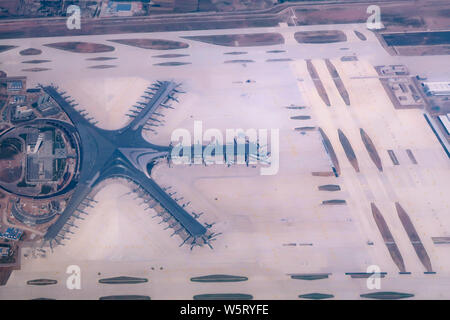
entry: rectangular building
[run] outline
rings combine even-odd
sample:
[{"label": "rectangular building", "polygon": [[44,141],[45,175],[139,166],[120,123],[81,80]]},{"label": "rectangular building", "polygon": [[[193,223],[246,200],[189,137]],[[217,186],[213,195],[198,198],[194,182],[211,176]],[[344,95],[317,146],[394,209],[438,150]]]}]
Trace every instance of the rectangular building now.
[{"label": "rectangular building", "polygon": [[28,106],[24,105],[25,106],[17,106],[11,109],[11,121],[14,122],[28,121],[33,119],[36,117],[32,109],[31,110]]},{"label": "rectangular building", "polygon": [[54,175],[54,161],[55,157],[53,153],[54,135],[54,131],[47,131],[43,132],[40,132],[36,139],[36,133],[28,134],[27,137],[27,148],[26,171],[26,182],[48,182],[53,181]]},{"label": "rectangular building", "polygon": [[450,135],[450,114],[446,114],[448,115],[442,115],[438,117],[440,121],[444,127],[447,135]]},{"label": "rectangular building", "polygon": [[49,95],[45,94],[45,95],[39,97],[38,101],[37,102],[37,108],[44,117],[55,115],[59,113],[59,109],[55,102],[54,101]]},{"label": "rectangular building", "polygon": [[10,246],[8,245],[0,245],[0,259],[1,257],[5,257],[9,256],[10,252]]},{"label": "rectangular building", "polygon": [[430,95],[434,95],[438,96],[443,95],[450,95],[450,82],[423,82],[422,85],[423,86],[426,93]]},{"label": "rectangular building", "polygon": [[23,231],[17,228],[8,227],[5,232],[1,233],[0,234],[0,238],[6,239],[9,240],[19,240],[23,233]]}]

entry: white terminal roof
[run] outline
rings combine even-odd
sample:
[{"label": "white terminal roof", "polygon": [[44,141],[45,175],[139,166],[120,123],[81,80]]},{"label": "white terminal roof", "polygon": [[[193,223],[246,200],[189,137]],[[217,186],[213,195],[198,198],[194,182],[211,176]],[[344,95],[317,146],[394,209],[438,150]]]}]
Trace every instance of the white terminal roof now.
[{"label": "white terminal roof", "polygon": [[450,82],[424,82],[423,84],[427,87],[429,91],[450,91]]}]

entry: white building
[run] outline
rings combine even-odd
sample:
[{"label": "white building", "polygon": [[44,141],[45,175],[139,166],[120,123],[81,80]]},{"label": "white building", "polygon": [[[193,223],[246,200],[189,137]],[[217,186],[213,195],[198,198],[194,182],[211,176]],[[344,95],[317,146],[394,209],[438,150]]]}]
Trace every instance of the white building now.
[{"label": "white building", "polygon": [[422,84],[427,94],[436,95],[450,95],[450,82],[423,82]]},{"label": "white building", "polygon": [[444,127],[446,131],[447,135],[450,135],[450,114],[446,114],[448,115],[442,115],[438,117],[440,121]]}]

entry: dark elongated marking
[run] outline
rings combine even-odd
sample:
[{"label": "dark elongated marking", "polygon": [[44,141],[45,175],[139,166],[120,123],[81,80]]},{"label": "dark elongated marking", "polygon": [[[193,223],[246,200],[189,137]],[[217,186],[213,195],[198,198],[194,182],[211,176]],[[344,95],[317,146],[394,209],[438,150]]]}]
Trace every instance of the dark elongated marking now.
[{"label": "dark elongated marking", "polygon": [[129,284],[144,283],[148,282],[148,279],[144,278],[131,277],[125,276],[119,276],[121,277],[116,277],[100,279],[98,282],[104,284]]},{"label": "dark elongated marking", "polygon": [[322,137],[324,146],[329,156],[338,177],[341,173],[341,171],[338,159],[337,158],[336,154],[330,140],[321,127],[320,129],[319,127],[319,131]]},{"label": "dark elongated marking", "polygon": [[354,151],[348,139],[342,131],[343,130],[339,129],[338,130],[339,139],[346,155],[349,161],[354,168],[356,172],[360,172],[359,165]]},{"label": "dark elongated marking", "polygon": [[346,200],[338,199],[333,199],[331,200],[326,200],[322,201],[322,204],[325,205],[342,205],[346,204]]},{"label": "dark elongated marking", "polygon": [[314,293],[310,293],[308,294],[303,294],[298,296],[299,298],[310,299],[316,300],[329,299],[334,297],[334,295],[330,294]]},{"label": "dark elongated marking", "polygon": [[228,275],[220,274],[216,274],[214,275],[209,275],[205,276],[193,277],[190,280],[193,282],[236,282],[247,281],[248,279],[247,277],[241,276]]},{"label": "dark elongated marking", "polygon": [[372,292],[374,293],[362,294],[359,296],[363,298],[380,299],[387,300],[402,299],[407,298],[414,297],[414,294],[395,292]]},{"label": "dark elongated marking", "polygon": [[40,286],[49,285],[57,284],[57,280],[49,279],[34,279],[36,280],[31,280],[27,281],[27,285],[36,285]]},{"label": "dark elongated marking", "polygon": [[361,128],[360,130],[360,134],[367,151],[368,152],[371,159],[378,169],[379,171],[383,171],[382,164],[380,157],[376,149],[374,144],[370,138],[365,131]]},{"label": "dark elongated marking", "polygon": [[313,273],[309,274],[291,274],[291,279],[300,280],[305,280],[309,281],[316,280],[327,279],[332,274],[330,273]]},{"label": "dark elongated marking", "polygon": [[317,188],[321,191],[340,191],[341,189],[339,185],[329,184],[327,185],[322,185]]},{"label": "dark elongated marking", "polygon": [[388,153],[394,165],[399,165],[399,162],[393,150],[387,150]]}]

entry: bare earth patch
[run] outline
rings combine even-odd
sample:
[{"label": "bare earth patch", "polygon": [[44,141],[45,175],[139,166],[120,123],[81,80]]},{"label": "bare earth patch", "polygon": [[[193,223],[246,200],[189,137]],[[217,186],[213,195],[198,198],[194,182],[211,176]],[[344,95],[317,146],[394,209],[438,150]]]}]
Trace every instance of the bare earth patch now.
[{"label": "bare earth patch", "polygon": [[115,50],[115,48],[111,46],[96,43],[78,42],[60,42],[58,43],[46,44],[45,46],[53,48],[72,52],[79,53],[93,53],[110,52]]},{"label": "bare earth patch", "polygon": [[20,166],[21,167],[3,168],[1,169],[0,174],[0,181],[2,181],[6,183],[10,183],[18,181],[20,179],[22,172],[22,167]]},{"label": "bare earth patch", "polygon": [[144,49],[163,50],[184,49],[190,47],[187,43],[176,41],[160,39],[118,39],[114,40],[107,40],[109,41],[117,43],[136,47]]},{"label": "bare earth patch", "polygon": [[305,31],[297,32],[293,35],[298,43],[317,44],[323,43],[327,43],[342,42],[347,41],[347,37],[342,31],[338,30],[327,30],[323,31]]},{"label": "bare earth patch", "polygon": [[182,38],[208,43],[216,45],[232,47],[241,47],[264,46],[273,45],[284,44],[284,39],[282,35],[278,33],[259,33],[255,34],[244,34],[222,35],[198,36],[187,36]]},{"label": "bare earth patch", "polygon": [[22,166],[21,164],[23,156],[21,152],[19,144],[21,143],[16,139],[5,139],[0,145],[0,181],[10,183],[17,181],[21,177],[22,171]]},{"label": "bare earth patch", "polygon": [[441,45],[450,44],[450,31],[436,31],[434,32],[424,32],[406,33],[402,33],[382,34],[383,39],[384,39],[388,46],[404,46],[427,45]]},{"label": "bare earth patch", "polygon": [[427,46],[407,46],[395,47],[395,49],[399,55],[406,56],[417,56],[440,55],[450,55],[450,45],[431,45]]},{"label": "bare earth patch", "polygon": [[42,50],[33,48],[30,48],[23,50],[19,52],[19,54],[24,56],[35,55],[40,55],[42,52]]}]

